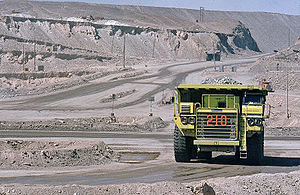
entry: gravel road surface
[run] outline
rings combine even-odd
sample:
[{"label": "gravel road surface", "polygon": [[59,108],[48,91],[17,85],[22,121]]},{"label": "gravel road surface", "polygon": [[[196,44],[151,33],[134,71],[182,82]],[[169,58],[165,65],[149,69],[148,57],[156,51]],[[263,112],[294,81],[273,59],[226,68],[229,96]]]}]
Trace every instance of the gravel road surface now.
[{"label": "gravel road surface", "polygon": [[[149,183],[164,181],[175,181],[185,183],[219,177],[228,177],[242,175],[249,175],[257,173],[269,173],[288,172],[298,170],[300,166],[300,137],[279,138],[277,137],[266,137],[265,142],[265,160],[263,166],[250,166],[241,161],[234,161],[234,154],[214,154],[213,160],[208,162],[202,161],[195,161],[191,163],[175,163],[173,153],[173,140],[169,129],[164,129],[159,133],[107,133],[85,132],[60,132],[30,131],[1,131],[1,135],[2,139],[8,139],[8,137],[32,137],[24,140],[48,140],[50,139],[40,137],[53,137],[49,140],[55,141],[77,140],[84,141],[104,141],[112,150],[121,154],[120,162],[118,166],[114,165],[114,169],[110,166],[102,167],[92,166],[81,168],[76,167],[76,173],[72,169],[62,170],[51,169],[40,171],[39,175],[31,176],[37,174],[36,170],[16,170],[8,176],[6,170],[0,171],[1,178],[0,179],[1,183],[43,184],[60,185],[70,184],[93,185],[121,184],[128,183],[144,182]],[[14,177],[15,173],[19,177]]]}]

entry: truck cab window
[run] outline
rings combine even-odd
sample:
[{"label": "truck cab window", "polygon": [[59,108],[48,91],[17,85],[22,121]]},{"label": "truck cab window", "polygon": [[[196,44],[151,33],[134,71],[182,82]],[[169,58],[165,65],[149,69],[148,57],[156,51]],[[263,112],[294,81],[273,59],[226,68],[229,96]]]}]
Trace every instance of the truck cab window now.
[{"label": "truck cab window", "polygon": [[244,97],[243,103],[244,105],[251,104],[262,104],[262,97],[258,95],[246,95],[248,96]]},{"label": "truck cab window", "polygon": [[224,101],[219,101],[218,104],[218,106],[216,107],[221,108],[226,108],[226,102]]}]

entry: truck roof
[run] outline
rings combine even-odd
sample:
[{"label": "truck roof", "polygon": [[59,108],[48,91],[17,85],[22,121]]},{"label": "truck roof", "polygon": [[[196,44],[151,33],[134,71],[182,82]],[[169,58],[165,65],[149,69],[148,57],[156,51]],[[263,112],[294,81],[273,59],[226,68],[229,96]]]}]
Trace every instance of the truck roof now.
[{"label": "truck roof", "polygon": [[230,85],[208,84],[181,84],[175,88],[180,89],[189,89],[206,90],[233,90],[250,91],[258,91],[264,93],[262,94],[267,94],[267,92],[266,90],[255,85]]}]

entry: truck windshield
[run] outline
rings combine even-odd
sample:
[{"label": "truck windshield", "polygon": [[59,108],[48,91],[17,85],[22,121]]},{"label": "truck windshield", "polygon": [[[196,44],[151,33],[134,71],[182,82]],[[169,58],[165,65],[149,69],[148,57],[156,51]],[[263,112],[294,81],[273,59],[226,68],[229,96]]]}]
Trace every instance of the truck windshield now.
[{"label": "truck windshield", "polygon": [[192,102],[196,103],[197,102],[201,102],[201,94],[200,92],[193,89],[189,90],[181,90],[180,92],[181,100],[179,101],[184,102]]},{"label": "truck windshield", "polygon": [[262,97],[258,95],[248,95],[245,97],[244,98],[243,104],[262,104]]}]

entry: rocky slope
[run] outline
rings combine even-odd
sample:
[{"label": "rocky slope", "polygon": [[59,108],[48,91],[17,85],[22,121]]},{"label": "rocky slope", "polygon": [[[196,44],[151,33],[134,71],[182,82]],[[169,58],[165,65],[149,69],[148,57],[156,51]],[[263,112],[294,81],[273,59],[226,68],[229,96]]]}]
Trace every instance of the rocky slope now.
[{"label": "rocky slope", "polygon": [[[194,22],[199,18],[199,10],[154,7],[107,5],[67,2],[46,2],[9,0],[11,1],[6,1],[0,2],[0,12],[3,16],[5,14],[20,13],[30,15],[40,18],[53,18],[74,17],[87,16],[91,15],[95,17],[100,17],[109,20],[113,19],[128,24],[133,25],[150,26],[154,28],[169,28],[191,30],[200,29],[199,23]],[[257,12],[243,12],[221,11],[215,11],[205,10],[204,17],[204,22],[211,22],[222,19],[232,19],[240,21],[248,26],[254,38],[257,42],[259,47],[262,51],[269,52],[273,51],[273,49],[280,49],[288,47],[288,35],[290,32],[291,42],[295,41],[300,32],[300,16],[296,16],[273,13]],[[225,25],[220,25],[221,29]]]},{"label": "rocky slope", "polygon": [[137,64],[139,60],[143,60],[156,58],[161,59],[205,59],[205,52],[213,48],[218,49],[225,55],[240,54],[260,52],[258,47],[249,30],[245,25],[238,21],[232,20],[222,20],[203,24],[199,30],[189,30],[167,29],[147,27],[123,25],[112,25],[100,24],[96,21],[91,21],[75,19],[39,19],[23,15],[23,17],[11,16],[2,16],[0,19],[0,44],[1,72],[22,72],[23,66],[31,71],[36,69],[36,65],[43,65],[46,71],[83,71],[96,71],[107,70],[107,65],[122,65],[122,61],[124,38],[126,34],[126,57],[130,65]]},{"label": "rocky slope", "polygon": [[286,90],[286,71],[288,68],[289,76],[288,74],[289,82],[289,90],[298,90],[300,87],[300,64],[299,66],[300,58],[300,43],[298,39],[294,45],[284,50],[278,51],[271,55],[259,59],[255,64],[255,65],[249,70],[257,75],[257,81],[264,79],[272,82],[273,88],[276,90]]}]

